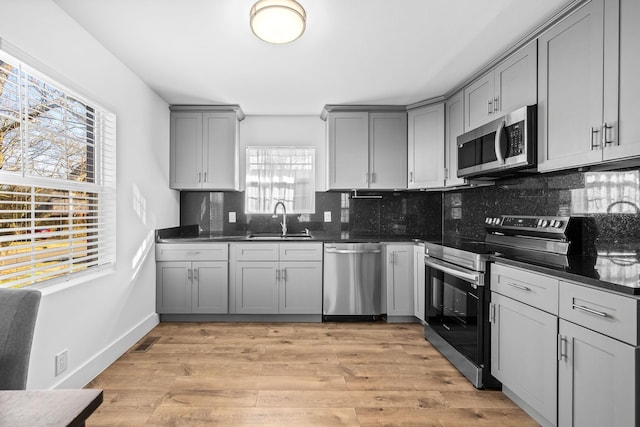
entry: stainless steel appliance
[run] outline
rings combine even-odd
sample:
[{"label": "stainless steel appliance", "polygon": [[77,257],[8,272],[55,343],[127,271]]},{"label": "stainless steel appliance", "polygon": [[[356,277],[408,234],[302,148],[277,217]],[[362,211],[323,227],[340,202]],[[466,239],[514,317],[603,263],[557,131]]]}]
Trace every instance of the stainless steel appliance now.
[{"label": "stainless steel appliance", "polygon": [[373,320],[382,314],[381,309],[381,243],[327,243],[324,247],[324,275],[323,298],[323,320]]},{"label": "stainless steel appliance", "polygon": [[585,260],[585,253],[591,244],[583,239],[582,231],[586,218],[565,216],[526,216],[504,215],[497,217],[486,217],[485,222],[485,228],[487,232],[485,239],[487,249],[492,251],[496,255],[505,255],[526,262],[530,262],[552,267],[568,267],[571,256],[577,255],[581,260]]},{"label": "stainless steel appliance", "polygon": [[489,123],[460,135],[457,139],[458,149],[458,177],[462,177],[478,179],[493,179],[511,172],[535,167],[537,162],[536,147],[537,110],[536,105],[521,108]]},{"label": "stainless steel appliance", "polygon": [[488,275],[488,255],[482,242],[458,240],[443,244],[426,242],[425,247],[425,295],[426,323],[423,336],[435,347],[477,388],[497,386],[499,384],[490,374],[489,362],[490,354],[490,343],[488,317],[489,290],[485,285],[485,279]]}]

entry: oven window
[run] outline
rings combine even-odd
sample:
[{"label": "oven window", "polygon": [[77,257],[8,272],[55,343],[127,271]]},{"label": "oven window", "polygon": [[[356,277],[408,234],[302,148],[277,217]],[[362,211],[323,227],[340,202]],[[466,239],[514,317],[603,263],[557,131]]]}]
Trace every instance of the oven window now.
[{"label": "oven window", "polygon": [[430,327],[446,340],[462,354],[477,364],[481,363],[482,358],[480,353],[481,331],[479,325],[479,311],[481,294],[468,282],[435,269],[427,267],[426,275],[427,321]]}]

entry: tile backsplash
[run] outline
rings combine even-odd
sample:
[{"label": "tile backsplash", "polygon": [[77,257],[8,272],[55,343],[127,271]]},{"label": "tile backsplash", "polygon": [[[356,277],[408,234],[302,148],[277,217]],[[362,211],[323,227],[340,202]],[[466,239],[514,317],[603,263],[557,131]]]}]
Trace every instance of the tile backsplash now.
[{"label": "tile backsplash", "polygon": [[455,236],[480,240],[484,238],[484,218],[488,216],[498,216],[502,214],[550,216],[561,215],[585,216],[590,218],[587,233],[600,244],[635,244],[640,241],[640,169],[629,169],[610,172],[582,172],[578,171],[532,175],[499,180],[492,186],[470,188],[458,191],[446,192],[443,197],[443,235],[451,237]]},{"label": "tile backsplash", "polygon": [[[442,194],[438,192],[381,192],[371,193],[381,198],[352,198],[352,193],[342,192],[316,192],[315,213],[302,215],[290,214],[287,219],[288,230],[293,233],[302,231],[307,227],[312,233],[337,234],[347,232],[353,237],[390,236],[414,237],[435,240],[440,239],[442,227]],[[244,214],[244,192],[181,192],[180,209],[180,225],[198,224],[201,230],[228,235],[242,235],[252,232],[280,232],[280,219],[274,219],[268,214]],[[230,223],[228,215],[235,211],[236,223]],[[331,222],[324,222],[324,212],[330,212]]]},{"label": "tile backsplash", "polygon": [[[613,246],[627,245],[639,248],[640,238],[640,168],[609,172],[593,172],[575,171],[519,176],[498,180],[493,185],[473,187],[443,192],[372,192],[382,198],[353,198],[350,192],[319,192],[315,194],[316,214],[288,215],[289,232],[300,232],[307,228],[313,233],[335,234],[348,232],[351,237],[399,236],[436,240],[455,237],[484,240],[484,217],[504,214],[549,216],[568,215],[588,217],[586,235],[600,246]],[[201,230],[228,235],[242,235],[252,232],[280,232],[279,220],[267,215],[244,214],[244,192],[181,192],[181,225],[199,224]],[[323,222],[325,212],[330,212],[331,222]],[[229,222],[230,212],[235,212],[236,223]]]}]

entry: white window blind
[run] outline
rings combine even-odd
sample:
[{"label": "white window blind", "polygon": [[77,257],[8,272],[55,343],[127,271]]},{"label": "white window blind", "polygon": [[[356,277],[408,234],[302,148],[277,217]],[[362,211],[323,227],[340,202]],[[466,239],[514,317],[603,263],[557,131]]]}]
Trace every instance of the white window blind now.
[{"label": "white window blind", "polygon": [[0,49],[0,287],[21,287],[53,279],[64,280],[73,275],[94,271],[115,263],[115,128],[116,124],[115,115],[48,78]]},{"label": "white window blind", "polygon": [[247,147],[246,160],[246,175],[245,212],[249,214],[272,213],[275,205],[279,200],[285,204],[288,213],[315,213],[315,149],[307,147]]}]

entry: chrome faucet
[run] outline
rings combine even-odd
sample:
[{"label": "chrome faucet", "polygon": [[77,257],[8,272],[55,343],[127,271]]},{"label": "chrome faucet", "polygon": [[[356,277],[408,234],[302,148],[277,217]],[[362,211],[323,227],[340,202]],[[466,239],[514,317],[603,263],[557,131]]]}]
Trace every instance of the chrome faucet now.
[{"label": "chrome faucet", "polygon": [[282,229],[282,236],[285,236],[287,232],[286,219],[286,208],[283,202],[279,201],[275,204],[273,213],[271,218],[277,218],[277,212],[278,206],[282,206],[283,213],[282,214],[282,221],[281,225]]}]

